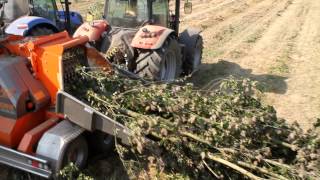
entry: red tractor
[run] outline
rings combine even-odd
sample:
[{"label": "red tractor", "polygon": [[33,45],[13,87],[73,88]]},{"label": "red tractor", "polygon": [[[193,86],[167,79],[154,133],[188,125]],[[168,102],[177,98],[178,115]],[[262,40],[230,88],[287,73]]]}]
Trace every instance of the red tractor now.
[{"label": "red tractor", "polygon": [[[170,9],[169,0],[106,0],[103,17],[108,22],[108,26],[100,41],[95,42],[94,46],[102,52],[107,54],[110,61],[116,64],[125,65],[126,68],[142,77],[157,81],[168,80],[172,80],[178,77],[182,74],[189,74],[196,70],[201,63],[203,43],[202,38],[200,34],[200,30],[190,28],[185,30],[179,34],[180,12],[180,0],[174,0],[174,14]],[[75,37],[87,30],[90,26],[94,25],[95,21],[83,24],[74,35]],[[184,8],[186,13],[191,13],[192,9],[192,3],[186,2]]]}]

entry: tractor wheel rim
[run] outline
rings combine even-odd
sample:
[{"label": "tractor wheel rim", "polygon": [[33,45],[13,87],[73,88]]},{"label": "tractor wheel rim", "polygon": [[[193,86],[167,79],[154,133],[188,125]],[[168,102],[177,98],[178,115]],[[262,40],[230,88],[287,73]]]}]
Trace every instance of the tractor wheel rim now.
[{"label": "tractor wheel rim", "polygon": [[162,63],[160,71],[160,80],[167,80],[169,81],[174,79],[175,78],[176,64],[176,58],[175,54],[171,51],[169,51],[164,57],[163,63]]}]

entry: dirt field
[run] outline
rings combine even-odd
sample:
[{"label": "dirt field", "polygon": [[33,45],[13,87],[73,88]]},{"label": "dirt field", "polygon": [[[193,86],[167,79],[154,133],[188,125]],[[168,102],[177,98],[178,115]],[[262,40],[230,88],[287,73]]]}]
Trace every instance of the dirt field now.
[{"label": "dirt field", "polygon": [[204,59],[204,63],[201,69],[194,78],[194,82],[200,86],[214,79],[224,77],[231,75],[249,77],[262,83],[266,93],[264,98],[267,103],[275,106],[279,116],[285,118],[290,122],[297,121],[305,128],[310,127],[315,118],[320,116],[320,78],[318,75],[320,71],[320,1],[314,0],[204,0],[194,1],[193,13],[184,17],[182,28],[189,26],[195,26],[202,29],[205,42]]}]

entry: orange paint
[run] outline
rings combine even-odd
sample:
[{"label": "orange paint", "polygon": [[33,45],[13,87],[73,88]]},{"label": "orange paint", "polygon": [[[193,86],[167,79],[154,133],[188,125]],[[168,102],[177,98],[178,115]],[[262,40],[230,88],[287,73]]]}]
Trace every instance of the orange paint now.
[{"label": "orange paint", "polygon": [[54,126],[59,122],[59,119],[57,118],[53,118],[48,120],[47,120],[41,124],[29,131],[23,136],[23,138],[20,143],[18,149],[19,151],[31,154],[35,153],[34,150],[34,148],[37,143],[45,132]]},{"label": "orange paint", "polygon": [[95,64],[95,66],[103,68],[104,71],[111,72],[112,70],[112,64],[103,57],[96,49],[92,48],[87,48],[87,55],[89,60],[94,64]]},{"label": "orange paint", "polygon": [[25,133],[32,129],[36,126],[41,123],[45,120],[45,111],[43,110],[38,111],[40,112],[35,112],[29,113],[26,115],[18,119],[12,119],[0,116],[0,125],[1,123],[0,130],[0,144],[3,145],[13,148],[18,146],[21,140]]},{"label": "orange paint", "polygon": [[[71,38],[67,32],[62,32],[51,35],[38,37],[39,38],[28,38],[28,41],[19,39],[16,41],[5,41],[4,46],[13,54],[20,56],[25,57],[29,59],[31,63],[35,78],[41,81],[46,88],[50,95],[51,99],[51,104],[54,105],[56,100],[56,95],[58,91],[63,89],[62,74],[62,55],[66,49],[80,45],[85,45],[88,41],[88,37],[83,36],[76,38]],[[11,37],[10,39],[15,39],[18,37]],[[37,94],[40,98],[43,94]]]}]

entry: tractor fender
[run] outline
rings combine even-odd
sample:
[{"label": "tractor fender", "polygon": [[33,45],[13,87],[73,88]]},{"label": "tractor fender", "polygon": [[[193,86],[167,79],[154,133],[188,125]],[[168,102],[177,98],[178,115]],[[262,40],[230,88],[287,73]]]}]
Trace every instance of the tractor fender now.
[{"label": "tractor fender", "polygon": [[100,40],[102,35],[107,29],[109,26],[107,22],[108,21],[102,20],[96,20],[92,22],[87,22],[81,25],[76,31],[73,36],[74,37],[87,36],[90,42]]},{"label": "tractor fender", "polygon": [[47,19],[41,17],[31,16],[25,16],[20,18],[19,18],[14,21],[7,26],[5,30],[5,33],[15,35],[22,36],[26,36],[29,31],[30,30],[35,27],[38,26],[46,26],[50,28],[56,32],[58,32],[58,30],[54,23],[51,21]]},{"label": "tractor fender", "polygon": [[179,41],[180,43],[185,45],[187,49],[187,51],[192,49],[189,48],[193,48],[200,35],[201,31],[200,29],[196,28],[188,28],[183,31],[183,32],[179,34]]},{"label": "tractor fender", "polygon": [[68,145],[74,140],[80,136],[85,130],[82,128],[74,124],[67,120],[64,120],[52,128],[47,131],[41,138],[38,144],[37,150],[36,151],[36,155],[42,157],[49,159],[51,165],[51,169],[55,171],[59,171],[58,167],[62,167],[61,166],[63,160],[63,156],[66,150]]},{"label": "tractor fender", "polygon": [[174,34],[174,30],[165,27],[153,25],[147,25],[143,27],[139,29],[139,30],[135,35],[132,41],[131,46],[135,48],[144,49],[151,49],[153,50],[161,48],[164,43],[168,37],[172,34]]}]

